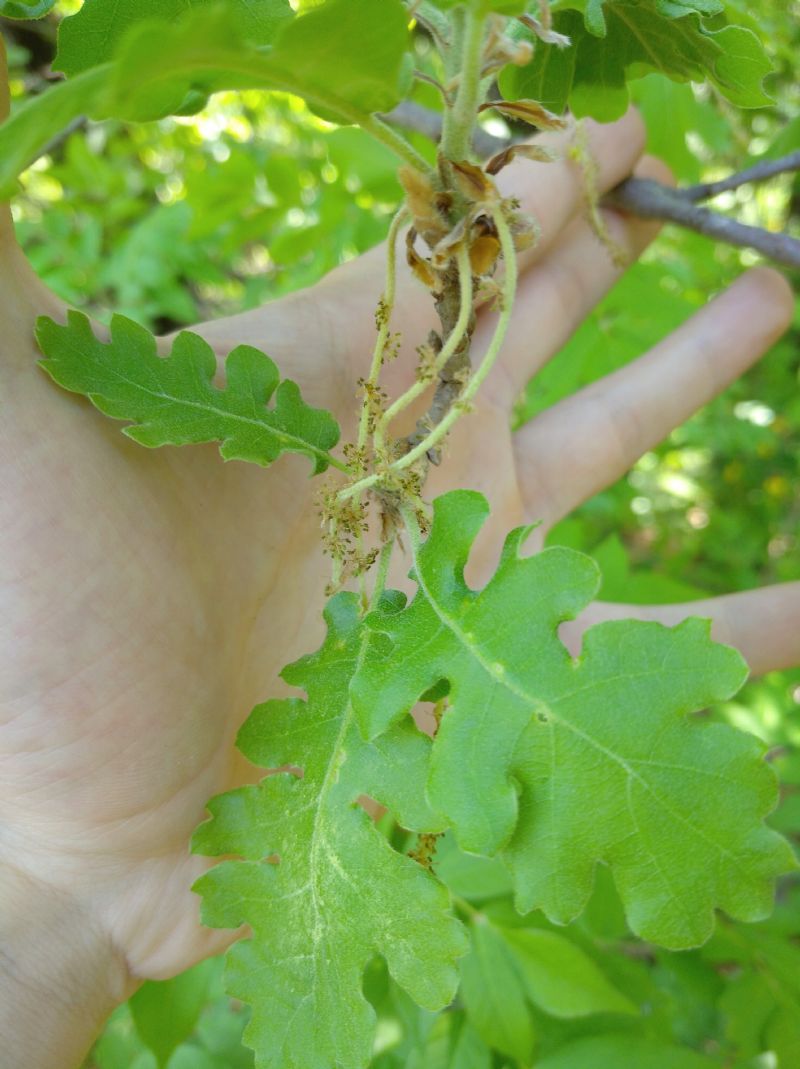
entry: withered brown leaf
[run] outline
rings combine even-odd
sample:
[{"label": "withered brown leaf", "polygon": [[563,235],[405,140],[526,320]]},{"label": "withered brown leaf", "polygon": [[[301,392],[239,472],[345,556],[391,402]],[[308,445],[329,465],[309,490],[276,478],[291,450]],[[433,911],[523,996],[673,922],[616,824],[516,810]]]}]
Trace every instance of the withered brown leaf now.
[{"label": "withered brown leaf", "polygon": [[552,27],[553,19],[549,0],[539,0],[539,17],[537,18],[529,14],[518,15],[516,19],[528,28],[541,40],[545,43],[554,45],[561,48],[571,45],[571,40],[568,36],[555,32]]},{"label": "withered brown leaf", "polygon": [[523,142],[518,144],[512,144],[491,158],[485,165],[485,170],[493,176],[519,156],[538,162],[553,162],[558,158],[554,152],[543,145]]},{"label": "withered brown leaf", "polygon": [[496,100],[487,102],[480,106],[479,111],[493,109],[510,118],[527,123],[539,129],[555,130],[564,128],[568,125],[566,120],[543,107],[539,102],[531,100],[522,100],[512,101]]}]

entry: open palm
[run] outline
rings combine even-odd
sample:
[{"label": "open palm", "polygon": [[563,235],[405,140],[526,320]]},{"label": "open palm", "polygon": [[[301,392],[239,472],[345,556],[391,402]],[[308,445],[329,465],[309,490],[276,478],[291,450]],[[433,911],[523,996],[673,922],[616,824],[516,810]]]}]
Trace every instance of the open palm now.
[{"label": "open palm", "polygon": [[[212,447],[145,451],[82,400],[58,391],[34,366],[33,322],[40,313],[63,319],[64,308],[28,271],[6,215],[0,223],[0,385],[5,407],[0,432],[4,492],[0,498],[0,733],[4,758],[1,792],[0,860],[78,902],[123,959],[132,980],[172,975],[215,948],[219,935],[201,930],[190,884],[208,862],[188,856],[187,843],[209,797],[255,774],[235,757],[232,739],[254,703],[276,692],[278,671],[319,639],[319,611],[327,576],[307,459],[287,456],[267,472],[238,463],[224,465]],[[541,531],[619,476],[647,449],[755,361],[786,327],[791,315],[791,294],[778,274],[754,271],[639,361],[555,407],[513,435],[509,410],[522,386],[561,346],[619,274],[581,216],[580,177],[569,162],[545,165],[524,162],[505,171],[505,184],[544,225],[542,241],[527,261],[508,342],[474,415],[460,423],[426,489],[430,496],[460,485],[483,491],[494,508],[474,576],[483,579],[508,528],[527,520],[544,520]],[[265,349],[311,403],[332,410],[348,437],[354,432],[356,379],[366,371],[373,342],[373,312],[380,293],[383,253],[379,249],[337,270],[317,287],[246,314],[197,327],[221,357],[242,341]],[[719,637],[737,643],[758,671],[800,661],[800,583],[694,606],[634,612],[671,621],[692,611],[715,616]],[[658,174],[659,164],[640,160],[644,133],[635,115],[590,135],[605,190],[639,166]],[[402,331],[407,355],[434,325],[428,294],[403,273],[394,328]],[[636,256],[654,233],[651,226],[617,217],[609,219],[616,240]],[[391,391],[407,386],[413,357],[392,366]],[[582,625],[623,610],[599,605],[568,637],[576,642]],[[474,342],[478,352],[487,341],[492,315],[482,312]]]}]

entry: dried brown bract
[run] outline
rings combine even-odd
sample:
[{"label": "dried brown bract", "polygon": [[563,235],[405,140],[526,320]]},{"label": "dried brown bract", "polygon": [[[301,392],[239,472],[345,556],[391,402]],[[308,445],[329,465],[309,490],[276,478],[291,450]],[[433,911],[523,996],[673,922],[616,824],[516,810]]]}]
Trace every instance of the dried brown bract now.
[{"label": "dried brown bract", "polygon": [[511,145],[494,156],[485,164],[485,169],[488,174],[495,175],[515,159],[520,157],[539,162],[554,162],[557,158],[556,153],[542,145],[533,143],[520,143]]},{"label": "dried brown bract", "polygon": [[558,130],[566,128],[568,124],[566,120],[545,108],[539,102],[531,100],[520,100],[512,101],[496,100],[487,102],[480,106],[479,111],[493,109],[514,120],[524,122],[539,129],[550,130]]},{"label": "dried brown bract", "polygon": [[429,177],[409,166],[402,166],[397,173],[405,192],[408,208],[414,222],[415,229],[431,246],[444,236],[449,228],[447,220],[442,214],[438,205],[438,193]]}]

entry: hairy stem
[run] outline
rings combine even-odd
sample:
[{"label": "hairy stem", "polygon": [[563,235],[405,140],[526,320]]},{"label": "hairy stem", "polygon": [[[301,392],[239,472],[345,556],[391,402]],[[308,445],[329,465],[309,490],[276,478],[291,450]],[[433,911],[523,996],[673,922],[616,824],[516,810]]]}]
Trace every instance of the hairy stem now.
[{"label": "hairy stem", "polygon": [[469,152],[481,93],[481,70],[485,25],[485,19],[474,3],[467,12],[464,26],[458,90],[454,107],[446,109],[442,137],[442,155],[449,160],[458,161],[466,158]]},{"label": "hairy stem", "polygon": [[[419,133],[435,142],[439,142],[442,136],[443,118],[440,113],[412,101],[403,101],[391,111],[380,116],[386,123]],[[498,138],[477,126],[472,133],[472,149],[478,157],[485,158],[491,156],[507,147],[508,143],[505,139]]]},{"label": "hairy stem", "polygon": [[403,506],[400,511],[407,534],[412,556],[412,558],[416,558],[422,545],[422,534],[418,517],[415,510],[407,506]]},{"label": "hairy stem", "polygon": [[409,468],[437,446],[446,436],[460,417],[466,411],[496,362],[504,341],[512,314],[518,278],[518,266],[512,234],[500,208],[495,208],[491,214],[499,237],[505,265],[505,275],[501,292],[502,310],[490,344],[480,364],[440,422],[410,451],[395,461],[384,471],[376,472],[339,492],[339,498],[344,500],[370,489],[391,473],[396,473]]},{"label": "hairy stem", "polygon": [[[396,248],[398,234],[408,215],[406,207],[402,206],[393,218],[387,237],[387,255],[385,288],[377,310],[378,333],[368,376],[364,384],[364,395],[359,422],[356,454],[352,461],[363,472],[366,461],[366,446],[370,428],[370,417],[375,407],[371,403],[377,389],[389,337],[396,292],[397,271],[396,262]],[[362,571],[359,576],[359,588],[364,612],[368,607],[366,574]],[[355,537],[360,559],[365,557],[364,533],[359,529]],[[342,567],[335,562],[332,578],[333,586],[341,583]],[[338,523],[334,518],[330,533],[333,541],[338,535]],[[356,502],[360,505],[360,494]]]},{"label": "hairy stem", "polygon": [[368,608],[373,609],[376,607],[386,587],[391,559],[395,544],[395,539],[391,538],[383,545],[378,562],[374,586],[371,599]]},{"label": "hairy stem", "polygon": [[518,279],[518,269],[516,253],[510,229],[500,208],[491,212],[497,230],[505,265],[505,275],[501,292],[502,310],[486,354],[455,402],[441,420],[422,441],[393,465],[398,471],[407,468],[436,447],[444,438],[461,415],[469,406],[493,367],[503,345],[512,314]]},{"label": "hairy stem", "polygon": [[370,369],[365,387],[365,394],[360,417],[357,442],[359,453],[364,449],[369,431],[370,403],[370,394],[376,388],[383,363],[386,346],[390,331],[391,320],[396,293],[396,247],[398,234],[408,215],[404,205],[396,214],[391,223],[387,239],[387,261],[385,290],[381,300],[379,329]]},{"label": "hairy stem", "polygon": [[[460,289],[459,315],[431,369],[432,376],[438,376],[456,352],[466,336],[469,328],[472,314],[473,282],[468,249],[465,244],[459,251],[457,259]],[[412,386],[389,407],[376,429],[376,451],[379,455],[383,454],[388,426],[396,417],[428,389],[431,380],[419,376]]]}]

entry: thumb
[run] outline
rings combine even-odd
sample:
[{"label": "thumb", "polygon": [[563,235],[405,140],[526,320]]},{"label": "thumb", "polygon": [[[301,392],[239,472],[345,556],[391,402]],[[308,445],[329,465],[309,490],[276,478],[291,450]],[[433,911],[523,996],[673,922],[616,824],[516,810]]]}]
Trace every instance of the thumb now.
[{"label": "thumb", "polygon": [[[10,95],[6,47],[2,34],[0,34],[0,123],[8,118],[10,111]],[[4,248],[14,241],[13,227],[9,204],[0,202],[0,249]]]}]

